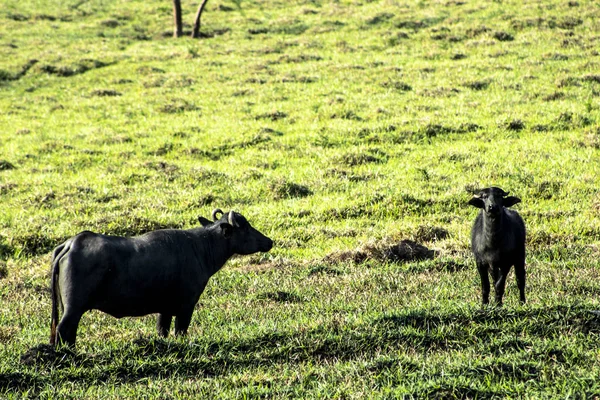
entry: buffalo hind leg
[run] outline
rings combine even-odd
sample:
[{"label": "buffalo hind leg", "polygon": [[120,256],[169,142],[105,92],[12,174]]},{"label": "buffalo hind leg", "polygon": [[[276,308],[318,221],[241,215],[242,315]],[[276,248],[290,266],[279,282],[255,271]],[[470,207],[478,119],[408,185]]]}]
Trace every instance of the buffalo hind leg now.
[{"label": "buffalo hind leg", "polygon": [[487,264],[481,262],[477,262],[477,266],[479,274],[481,279],[482,297],[482,301],[483,305],[487,305],[489,302],[489,298],[490,284],[489,279],[488,268]]},{"label": "buffalo hind leg", "polygon": [[517,283],[520,293],[520,299],[521,303],[526,303],[525,292],[525,288],[526,276],[525,265],[524,261],[518,261],[515,265],[515,272]]},{"label": "buffalo hind leg", "polygon": [[74,312],[66,309],[65,313],[62,318],[57,328],[57,334],[55,346],[56,345],[66,344],[72,347],[75,345],[77,331],[80,320],[84,312]]},{"label": "buffalo hind leg", "polygon": [[163,337],[167,337],[168,336],[172,320],[172,315],[164,314],[159,314],[157,321],[157,329],[159,336]]}]

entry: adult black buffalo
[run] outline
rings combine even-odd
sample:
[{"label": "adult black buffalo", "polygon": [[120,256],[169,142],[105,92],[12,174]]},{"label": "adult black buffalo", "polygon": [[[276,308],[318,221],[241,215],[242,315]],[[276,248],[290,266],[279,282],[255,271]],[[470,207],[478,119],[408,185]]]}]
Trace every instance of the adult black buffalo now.
[{"label": "adult black buffalo", "polygon": [[[86,231],[80,233],[57,247],[53,252],[51,279],[52,305],[51,332],[50,344],[65,343],[72,346],[75,342],[78,325],[83,314],[88,310],[97,309],[118,318],[129,316],[141,316],[158,312],[157,328],[159,335],[166,337],[169,332],[172,318],[175,317],[175,334],[186,334],[194,308],[210,277],[222,268],[228,259],[235,254],[243,255],[269,251],[273,244],[272,240],[253,228],[241,214],[232,211],[227,214],[218,209],[213,211],[213,222],[203,217],[198,218],[203,227],[185,230],[171,229],[156,230],[136,237],[109,236]],[[57,327],[59,304],[64,313]],[[218,213],[224,214],[217,220]]]}]

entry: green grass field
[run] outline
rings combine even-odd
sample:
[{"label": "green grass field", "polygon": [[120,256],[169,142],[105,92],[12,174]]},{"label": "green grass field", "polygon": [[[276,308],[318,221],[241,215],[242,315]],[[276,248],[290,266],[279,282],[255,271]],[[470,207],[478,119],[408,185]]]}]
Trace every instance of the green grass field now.
[{"label": "green grass field", "polygon": [[[245,1],[211,0],[203,14],[202,39],[172,38],[171,1],[4,0],[0,19],[0,398],[537,398],[590,398],[600,396],[600,318],[591,311],[600,310],[600,8],[594,1],[361,0]],[[49,356],[37,347],[48,342],[50,318],[49,268],[51,249],[82,230],[130,236],[165,227],[190,228],[215,207],[242,212],[253,225],[276,241],[271,253],[233,258],[209,283],[197,306],[187,338],[157,338],[154,315],[118,320],[95,311],[83,315],[76,352]],[[521,307],[513,274],[509,275],[504,308],[481,308],[479,279],[469,247],[469,232],[477,211],[466,203],[477,188],[499,186],[524,200],[516,207],[527,224],[527,304]],[[386,257],[385,248],[407,238],[436,251],[434,259],[402,262]],[[197,3],[183,2],[185,30],[189,32]]]}]

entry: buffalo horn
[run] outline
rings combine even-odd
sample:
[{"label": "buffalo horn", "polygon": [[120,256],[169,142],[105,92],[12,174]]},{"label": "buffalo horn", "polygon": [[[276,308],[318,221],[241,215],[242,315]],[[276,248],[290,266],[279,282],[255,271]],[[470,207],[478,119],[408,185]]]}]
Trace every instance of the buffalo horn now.
[{"label": "buffalo horn", "polygon": [[237,226],[234,220],[234,212],[232,211],[230,211],[228,215],[228,220],[229,224],[233,226]]},{"label": "buffalo horn", "polygon": [[223,215],[225,213],[219,208],[217,208],[213,210],[212,215],[213,220],[216,221],[218,220],[217,214],[219,214]]}]

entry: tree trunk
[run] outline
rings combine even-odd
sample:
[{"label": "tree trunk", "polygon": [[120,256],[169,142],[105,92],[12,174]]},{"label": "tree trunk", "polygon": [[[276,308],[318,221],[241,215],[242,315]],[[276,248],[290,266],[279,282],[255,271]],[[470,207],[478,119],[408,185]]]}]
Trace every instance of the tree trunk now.
[{"label": "tree trunk", "polygon": [[174,26],[174,30],[173,37],[177,38],[183,35],[182,27],[181,2],[180,0],[173,0],[173,4]]},{"label": "tree trunk", "polygon": [[208,0],[203,0],[199,7],[195,17],[192,33],[192,38],[198,38],[199,36],[200,29],[201,23],[201,16],[204,9]]}]

